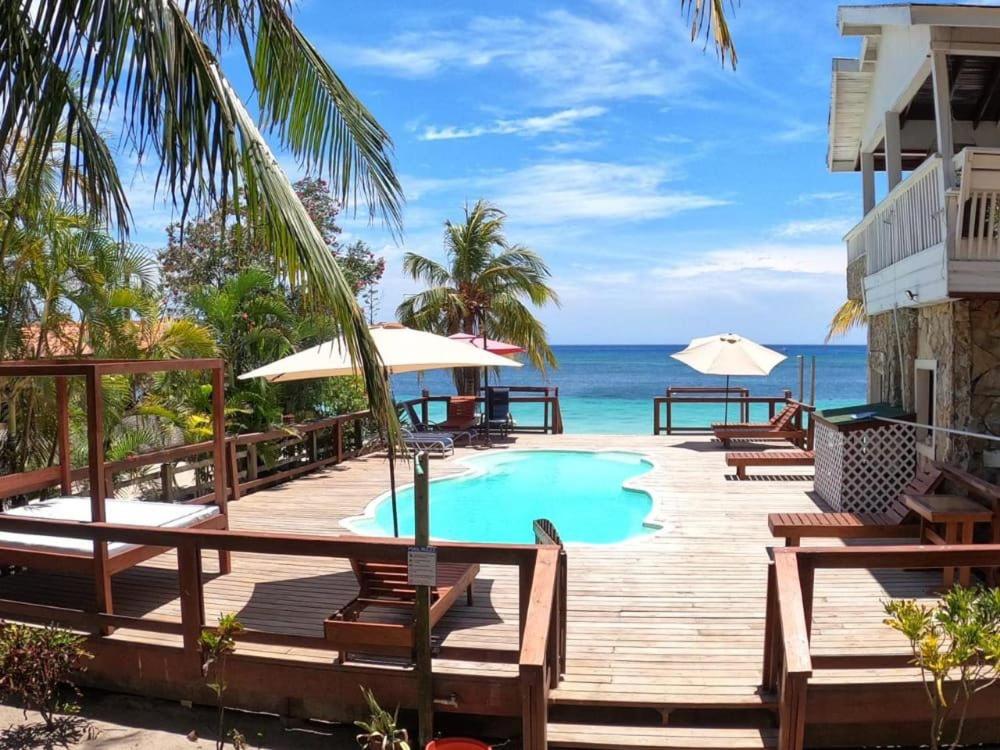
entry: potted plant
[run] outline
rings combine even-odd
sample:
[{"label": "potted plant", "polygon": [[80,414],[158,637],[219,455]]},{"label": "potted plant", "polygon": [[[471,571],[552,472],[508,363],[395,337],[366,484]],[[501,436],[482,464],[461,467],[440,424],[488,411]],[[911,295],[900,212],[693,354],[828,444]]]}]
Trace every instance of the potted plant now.
[{"label": "potted plant", "polygon": [[356,721],[354,725],[363,730],[357,737],[358,745],[365,750],[410,750],[407,730],[397,726],[398,716],[398,706],[395,712],[391,714],[379,705],[372,691],[362,686],[361,690],[367,704],[370,715],[368,721]]}]

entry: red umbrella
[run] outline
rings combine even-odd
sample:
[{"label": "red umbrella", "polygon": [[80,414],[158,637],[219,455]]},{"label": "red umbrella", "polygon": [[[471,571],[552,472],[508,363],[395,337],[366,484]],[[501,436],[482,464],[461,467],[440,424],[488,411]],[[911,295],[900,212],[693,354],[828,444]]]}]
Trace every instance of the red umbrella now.
[{"label": "red umbrella", "polygon": [[514,344],[509,343],[486,338],[466,333],[456,333],[448,338],[455,340],[468,342],[491,353],[503,356],[507,356],[525,352],[525,349]]}]

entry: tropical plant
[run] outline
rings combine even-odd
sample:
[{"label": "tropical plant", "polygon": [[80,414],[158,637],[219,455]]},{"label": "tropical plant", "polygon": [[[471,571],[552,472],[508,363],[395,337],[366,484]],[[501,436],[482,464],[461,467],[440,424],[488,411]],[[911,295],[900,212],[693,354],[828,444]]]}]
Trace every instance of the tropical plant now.
[{"label": "tropical plant", "polygon": [[[19,206],[33,198],[54,150],[61,144],[65,156],[59,163],[61,196],[127,232],[132,217],[113,156],[100,135],[99,123],[112,112],[121,120],[121,152],[140,159],[152,152],[159,161],[158,182],[186,216],[190,209],[211,210],[235,201],[246,207],[246,227],[268,247],[286,274],[332,317],[364,375],[369,402],[377,418],[394,434],[395,418],[388,389],[363,314],[328,248],[271,152],[260,128],[271,134],[312,174],[329,173],[337,200],[344,206],[360,197],[368,204],[371,216],[381,216],[395,229],[400,223],[402,193],[391,163],[391,142],[388,135],[294,24],[287,0],[102,0],[81,3],[59,0],[15,0],[0,7],[0,155],[19,149],[14,200]],[[225,76],[219,58],[231,45],[242,53],[260,112],[259,128]]]},{"label": "tropical plant", "polygon": [[[912,600],[893,600],[885,603],[886,624],[906,636],[913,655],[913,662],[920,670],[923,684],[932,712],[929,747],[933,750],[943,747],[954,748],[959,747],[970,703],[975,695],[996,683],[1000,677],[1000,589],[953,587],[933,606],[922,605]],[[950,722],[954,722],[951,741],[944,740]]]},{"label": "tropical plant", "polygon": [[[206,216],[182,223],[176,222],[167,227],[167,245],[156,253],[161,267],[161,284],[170,310],[174,313],[184,313],[189,295],[205,286],[220,288],[226,281],[251,268],[267,269],[288,289],[290,297],[300,304],[305,301],[283,276],[271,250],[263,243],[261,238],[246,230],[246,208],[241,204],[229,203],[225,210],[218,208]],[[370,285],[377,285],[384,272],[384,260],[377,257],[359,240],[344,248],[338,241],[341,230],[337,223],[340,207],[324,180],[307,178],[298,181],[292,186],[344,275],[349,287],[357,292]]]},{"label": "tropical plant", "polygon": [[[226,671],[228,657],[236,650],[236,638],[244,629],[242,624],[234,613],[220,614],[216,628],[202,632],[200,639],[202,655],[202,672],[207,681],[207,686],[216,697],[217,709],[217,721],[216,750],[223,750],[226,736],[225,727],[225,709],[224,696],[228,687]],[[239,742],[243,741],[242,735],[234,730],[232,734]]]},{"label": "tropical plant", "polygon": [[853,299],[848,299],[839,307],[831,321],[825,341],[828,343],[833,339],[844,335],[853,329],[867,324],[867,317],[863,302]]},{"label": "tropical plant", "polygon": [[[540,256],[524,246],[509,243],[504,234],[505,213],[482,199],[470,207],[466,205],[464,222],[445,222],[446,265],[411,251],[403,257],[404,272],[428,285],[427,289],[406,298],[397,309],[397,318],[405,325],[443,335],[450,335],[461,332],[503,339],[524,348],[531,362],[540,370],[556,365],[556,359],[547,341],[545,329],[529,308],[558,302],[558,295],[549,284],[550,270]],[[455,371],[456,386],[461,394],[474,394],[478,388],[478,370],[466,368]]]},{"label": "tropical plant", "polygon": [[[682,12],[686,14],[691,24],[691,38],[693,42],[703,32],[707,44],[709,40],[713,40],[716,51],[724,66],[728,55],[731,66],[735,69],[738,60],[734,42],[729,29],[725,8],[726,0],[680,0]],[[731,9],[735,7],[735,0],[730,0],[729,4]]]},{"label": "tropical plant", "polygon": [[398,706],[392,715],[379,705],[372,691],[362,686],[361,691],[367,704],[370,715],[368,721],[356,721],[355,725],[363,731],[357,737],[358,745],[365,750],[410,750],[407,729],[398,727]]},{"label": "tropical plant", "polygon": [[38,627],[4,622],[0,627],[0,696],[19,698],[26,713],[28,709],[38,710],[48,728],[52,728],[56,713],[77,713],[78,706],[74,699],[78,693],[72,681],[73,676],[83,669],[84,661],[91,656],[83,647],[84,638],[69,631],[55,626]]}]

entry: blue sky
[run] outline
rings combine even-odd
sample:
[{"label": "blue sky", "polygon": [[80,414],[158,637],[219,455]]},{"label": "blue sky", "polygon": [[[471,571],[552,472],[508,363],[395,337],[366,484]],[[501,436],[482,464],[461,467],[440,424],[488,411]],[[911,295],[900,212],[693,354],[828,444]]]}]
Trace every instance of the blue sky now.
[{"label": "blue sky", "polygon": [[[346,236],[364,238],[388,258],[380,317],[390,319],[399,300],[417,288],[400,273],[400,258],[407,249],[442,258],[442,223],[460,217],[464,202],[486,197],[508,212],[508,238],[536,249],[550,263],[563,306],[540,312],[554,343],[679,343],[699,335],[730,329],[765,342],[814,343],[822,341],[828,320],[845,296],[843,234],[860,216],[859,176],[827,173],[824,160],[831,57],[857,55],[858,41],[837,34],[835,1],[744,0],[730,18],[739,53],[738,70],[722,69],[712,50],[691,43],[676,0],[577,0],[573,2],[378,2],[361,5],[310,0],[296,6],[297,22],[394,137],[397,168],[407,197],[404,240],[397,244],[381,228],[359,218],[344,220]],[[171,212],[152,200],[150,181],[139,178],[131,186],[140,242],[156,247]],[[237,89],[248,93],[246,79],[237,66],[230,71]],[[300,176],[292,159],[279,156],[293,178]],[[864,343],[863,332],[843,338],[843,343]]]}]

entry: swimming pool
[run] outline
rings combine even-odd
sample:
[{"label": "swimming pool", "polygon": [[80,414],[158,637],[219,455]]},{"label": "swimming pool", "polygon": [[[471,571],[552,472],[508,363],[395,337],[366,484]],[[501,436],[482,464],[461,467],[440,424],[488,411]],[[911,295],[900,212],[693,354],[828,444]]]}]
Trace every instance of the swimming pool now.
[{"label": "swimming pool", "polygon": [[[482,454],[461,461],[471,470],[466,474],[432,481],[430,491],[431,537],[442,540],[505,543],[534,543],[532,520],[539,518],[551,519],[565,542],[611,544],[651,533],[657,527],[643,525],[654,504],[649,494],[623,486],[629,481],[653,468],[651,463],[637,453],[605,451],[510,450]],[[392,503],[387,493],[373,501],[364,515],[345,520],[344,525],[359,534],[387,536],[392,534]],[[399,524],[401,536],[413,536],[413,490],[411,485],[398,491]]]}]

